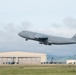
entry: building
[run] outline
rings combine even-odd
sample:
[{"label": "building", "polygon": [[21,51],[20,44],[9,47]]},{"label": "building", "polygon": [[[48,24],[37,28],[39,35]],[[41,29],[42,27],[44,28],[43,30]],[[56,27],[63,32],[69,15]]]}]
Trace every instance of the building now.
[{"label": "building", "polygon": [[76,60],[67,60],[66,63],[69,64],[76,64]]},{"label": "building", "polygon": [[1,52],[0,55],[0,64],[40,64],[46,62],[47,57],[46,54],[38,53],[24,52],[14,51],[16,52]]}]

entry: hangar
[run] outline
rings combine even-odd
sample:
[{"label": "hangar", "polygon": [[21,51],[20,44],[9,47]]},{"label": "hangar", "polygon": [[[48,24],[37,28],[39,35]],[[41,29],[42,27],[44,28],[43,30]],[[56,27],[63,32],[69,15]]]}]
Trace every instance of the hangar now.
[{"label": "hangar", "polygon": [[46,54],[41,53],[37,53],[25,52],[16,51],[14,52],[1,52],[0,55],[0,64],[40,64],[46,62],[47,57]]},{"label": "hangar", "polygon": [[66,63],[69,64],[76,64],[76,60],[67,60]]}]

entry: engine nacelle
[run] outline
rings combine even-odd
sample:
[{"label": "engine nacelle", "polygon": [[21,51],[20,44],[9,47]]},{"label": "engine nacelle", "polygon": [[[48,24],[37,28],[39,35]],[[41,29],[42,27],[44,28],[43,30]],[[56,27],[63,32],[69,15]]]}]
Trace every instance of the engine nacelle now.
[{"label": "engine nacelle", "polygon": [[51,43],[43,42],[39,42],[39,44],[50,45],[51,45]]}]

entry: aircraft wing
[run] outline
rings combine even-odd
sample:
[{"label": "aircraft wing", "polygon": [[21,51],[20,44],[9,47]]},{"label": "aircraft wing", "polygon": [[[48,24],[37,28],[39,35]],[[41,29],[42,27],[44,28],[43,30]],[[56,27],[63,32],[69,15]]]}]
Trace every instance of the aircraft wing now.
[{"label": "aircraft wing", "polygon": [[50,42],[46,42],[48,41],[48,37],[45,35],[36,35],[35,38],[35,40],[39,41],[39,44],[51,45],[51,43]]},{"label": "aircraft wing", "polygon": [[37,38],[39,41],[45,41],[49,38],[45,37],[41,37]]},{"label": "aircraft wing", "polygon": [[47,36],[43,35],[35,35],[35,39],[39,41],[45,41],[49,38]]}]

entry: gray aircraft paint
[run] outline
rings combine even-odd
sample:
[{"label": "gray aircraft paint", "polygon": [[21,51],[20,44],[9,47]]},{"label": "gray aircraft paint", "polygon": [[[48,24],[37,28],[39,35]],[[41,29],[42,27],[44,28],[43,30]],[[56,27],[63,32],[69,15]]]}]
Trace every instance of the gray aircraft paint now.
[{"label": "gray aircraft paint", "polygon": [[71,38],[67,38],[54,36],[43,34],[29,31],[20,31],[22,32],[18,33],[18,35],[26,39],[27,41],[28,39],[31,40],[39,41],[40,44],[51,45],[51,44],[60,45],[72,44],[76,44],[76,34]]}]

